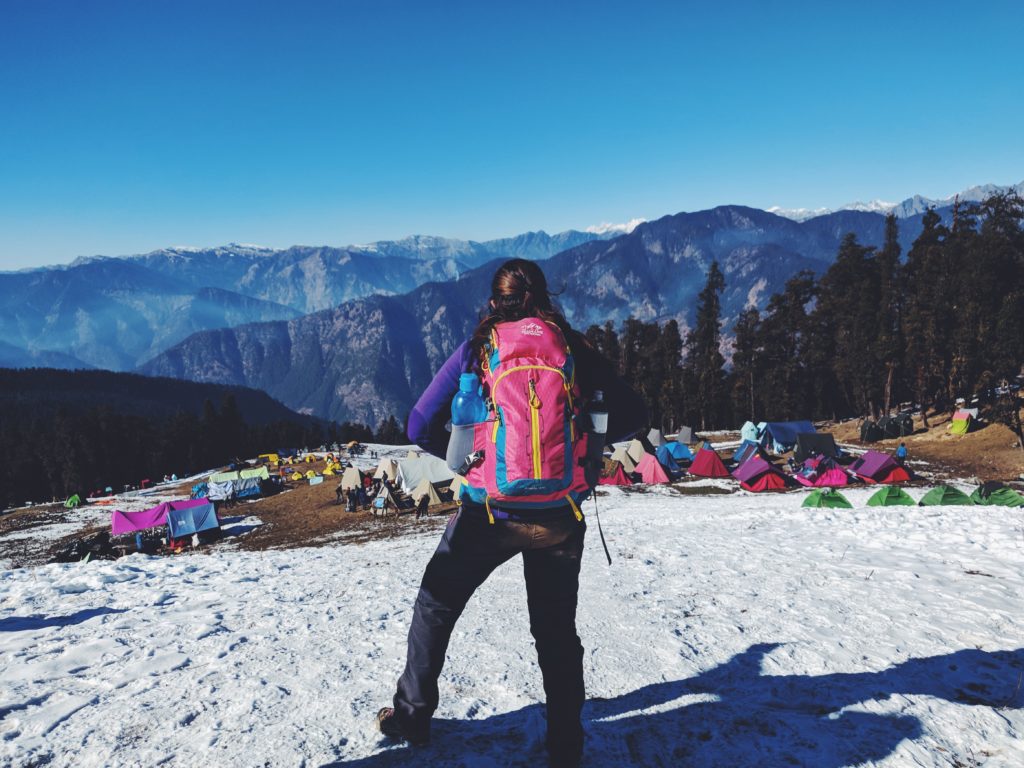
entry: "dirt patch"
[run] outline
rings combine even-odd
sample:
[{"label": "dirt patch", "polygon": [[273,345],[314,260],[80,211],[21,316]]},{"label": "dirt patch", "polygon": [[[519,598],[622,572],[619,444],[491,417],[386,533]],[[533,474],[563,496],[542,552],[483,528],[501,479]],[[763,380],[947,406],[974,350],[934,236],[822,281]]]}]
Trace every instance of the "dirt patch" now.
[{"label": "dirt patch", "polygon": [[[914,418],[914,434],[902,438],[908,449],[908,462],[926,461],[937,478],[975,478],[980,482],[994,480],[1005,482],[1018,480],[1024,472],[1024,454],[1019,447],[1014,433],[1002,424],[988,424],[965,435],[957,436],[949,433],[948,428],[951,417],[948,413],[929,417],[930,428],[925,428],[919,415]],[[883,440],[869,444],[860,442],[860,420],[852,420],[822,428],[834,435],[836,441],[892,453],[900,443],[900,438]]]}]

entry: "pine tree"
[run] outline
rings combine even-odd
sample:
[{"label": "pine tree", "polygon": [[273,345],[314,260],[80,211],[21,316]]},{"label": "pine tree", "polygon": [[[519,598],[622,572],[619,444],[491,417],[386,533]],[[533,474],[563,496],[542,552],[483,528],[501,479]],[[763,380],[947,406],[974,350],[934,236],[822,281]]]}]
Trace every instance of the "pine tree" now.
[{"label": "pine tree", "polygon": [[757,388],[760,382],[759,365],[762,354],[760,343],[760,314],[755,306],[741,312],[734,326],[732,385],[731,390],[735,423],[750,421],[758,421]]},{"label": "pine tree", "polygon": [[726,398],[725,361],[720,351],[721,333],[721,315],[720,296],[725,286],[724,277],[715,260],[709,268],[705,285],[698,297],[698,304],[694,329],[687,334],[684,381],[692,387],[688,393],[691,403],[690,410],[696,414],[700,429],[705,430],[719,425],[723,417]]},{"label": "pine tree", "polygon": [[901,249],[898,240],[898,225],[894,213],[889,213],[886,218],[884,245],[876,254],[878,281],[878,331],[875,341],[875,354],[884,371],[885,379],[882,406],[884,415],[890,414],[894,384],[902,345],[900,324],[902,303],[899,287],[899,260]]}]

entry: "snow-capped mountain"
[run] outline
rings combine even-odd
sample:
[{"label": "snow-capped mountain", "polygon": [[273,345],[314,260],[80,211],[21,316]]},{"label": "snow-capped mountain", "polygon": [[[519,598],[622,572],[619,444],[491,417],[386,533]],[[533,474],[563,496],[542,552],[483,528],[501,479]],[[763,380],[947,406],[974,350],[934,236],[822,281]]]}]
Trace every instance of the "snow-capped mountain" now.
[{"label": "snow-capped mountain", "polygon": [[898,218],[903,219],[922,214],[930,207],[938,209],[951,206],[958,200],[962,202],[979,202],[995,194],[1013,192],[1024,195],[1024,181],[1016,185],[1002,186],[988,184],[975,186],[945,198],[930,198],[919,195],[915,195],[899,203],[893,203],[877,200],[866,202],[852,202],[835,209],[823,208],[802,208],[790,209],[773,206],[767,209],[771,213],[797,221],[802,221],[840,211],[846,210],[879,213],[885,215],[893,211]]}]

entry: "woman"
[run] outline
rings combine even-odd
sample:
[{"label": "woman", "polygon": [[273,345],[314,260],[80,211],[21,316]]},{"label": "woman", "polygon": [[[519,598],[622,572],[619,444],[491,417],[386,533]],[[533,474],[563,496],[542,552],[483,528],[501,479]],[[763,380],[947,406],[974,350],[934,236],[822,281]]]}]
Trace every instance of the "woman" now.
[{"label": "woman", "polygon": [[[495,568],[516,555],[523,555],[531,633],[534,637],[546,695],[547,727],[546,745],[553,765],[574,765],[581,759],[583,740],[580,712],[585,698],[582,666],[583,650],[575,626],[579,573],[586,526],[576,504],[569,499],[552,502],[551,506],[526,510],[486,499],[486,505],[463,498],[425,571],[416,601],[409,632],[406,668],[398,683],[393,706],[379,710],[378,725],[384,735],[422,745],[429,740],[430,720],[438,705],[438,682],[452,630],[472,594]],[[480,372],[490,364],[492,332],[500,322],[528,321],[523,332],[537,332],[539,326],[557,328],[571,351],[575,372],[575,382],[584,398],[601,389],[609,413],[607,439],[613,441],[630,436],[646,422],[646,409],[641,399],[616,374],[612,365],[592,349],[553,307],[543,272],[535,263],[516,258],[500,266],[493,277],[488,312],[469,341],[462,344],[445,363],[412,410],[407,429],[410,439],[428,452],[444,458],[448,440],[446,425],[462,373]],[[530,397],[535,397],[534,380],[530,381]]]}]

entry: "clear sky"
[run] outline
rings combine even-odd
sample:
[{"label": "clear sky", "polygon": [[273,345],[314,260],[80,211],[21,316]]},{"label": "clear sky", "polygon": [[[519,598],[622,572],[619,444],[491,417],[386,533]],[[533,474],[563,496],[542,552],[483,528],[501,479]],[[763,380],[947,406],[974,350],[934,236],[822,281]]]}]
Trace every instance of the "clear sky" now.
[{"label": "clear sky", "polygon": [[896,201],[917,193],[938,198],[979,183],[1011,184],[1024,180],[1024,2],[977,3],[580,2],[192,1],[1,0],[0,5],[0,270],[68,261],[79,255],[137,253],[171,245],[359,243],[419,233],[483,240],[542,228],[550,232],[733,203],[813,208],[875,198]]}]

